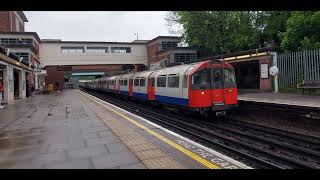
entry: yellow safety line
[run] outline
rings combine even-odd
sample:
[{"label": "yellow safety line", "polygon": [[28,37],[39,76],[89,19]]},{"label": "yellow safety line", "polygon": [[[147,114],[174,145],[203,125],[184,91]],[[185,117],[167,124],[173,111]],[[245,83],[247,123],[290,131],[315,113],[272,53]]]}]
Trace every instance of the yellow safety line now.
[{"label": "yellow safety line", "polygon": [[154,131],[153,131],[139,123],[127,116],[105,105],[98,101],[102,101],[103,102],[102,100],[97,101],[97,100],[94,99],[86,94],[80,91],[79,92],[96,102],[102,105],[110,110],[115,113],[134,124],[139,127],[143,129],[149,133],[149,134],[153,135],[159,139],[177,149],[195,160],[199,162],[207,167],[211,169],[218,169],[220,168],[216,165],[203,158],[198,155],[174,142],[163,136]]}]

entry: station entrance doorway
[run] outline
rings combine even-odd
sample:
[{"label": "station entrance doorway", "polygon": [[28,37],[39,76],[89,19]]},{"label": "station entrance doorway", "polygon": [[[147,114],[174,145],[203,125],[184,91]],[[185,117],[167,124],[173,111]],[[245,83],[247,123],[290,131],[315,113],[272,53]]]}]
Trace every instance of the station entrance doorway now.
[{"label": "station entrance doorway", "polygon": [[241,90],[259,90],[260,88],[260,69],[259,60],[250,60],[252,61],[238,62],[232,63],[235,69],[236,78],[237,84],[237,88]]},{"label": "station entrance doorway", "polygon": [[20,97],[20,88],[19,84],[20,86],[20,80],[21,82],[19,74],[20,71],[16,69],[13,69],[14,85],[14,97],[15,99],[19,99]]},{"label": "station entrance doorway", "polygon": [[30,97],[31,95],[31,83],[29,78],[28,78],[30,74],[31,73],[25,72],[26,84],[25,85],[26,93],[26,97]]}]

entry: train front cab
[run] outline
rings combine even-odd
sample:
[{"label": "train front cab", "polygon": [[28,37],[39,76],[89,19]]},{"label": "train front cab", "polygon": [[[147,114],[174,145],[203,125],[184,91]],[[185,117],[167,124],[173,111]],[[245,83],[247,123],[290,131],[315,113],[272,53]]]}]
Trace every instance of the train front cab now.
[{"label": "train front cab", "polygon": [[189,80],[189,106],[195,109],[201,113],[206,113],[210,111],[213,111],[218,113],[221,112],[225,113],[225,111],[234,107],[237,105],[237,91],[235,79],[234,69],[230,64],[220,61],[215,60],[207,62],[196,68],[194,68]]}]

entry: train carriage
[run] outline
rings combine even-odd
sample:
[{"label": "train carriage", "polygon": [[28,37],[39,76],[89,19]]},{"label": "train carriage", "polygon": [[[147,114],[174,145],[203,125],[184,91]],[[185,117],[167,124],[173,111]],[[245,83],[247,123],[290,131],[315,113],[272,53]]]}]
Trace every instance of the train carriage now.
[{"label": "train carriage", "polygon": [[155,95],[155,100],[159,102],[164,103],[175,105],[184,106],[188,106],[189,102],[188,98],[188,94],[187,81],[183,81],[185,74],[185,73],[190,67],[190,65],[178,65],[180,66],[176,66],[163,69],[158,71],[154,73],[155,81],[154,93]]},{"label": "train carriage", "polygon": [[217,112],[226,110],[237,106],[237,90],[234,70],[231,64],[220,60],[212,60],[208,60],[184,65],[175,66],[153,71],[145,71],[136,73],[132,73],[95,80],[90,83],[87,83],[86,86],[91,89],[105,89],[109,92],[131,97],[138,99],[152,101],[163,104],[167,106],[174,106],[180,108],[189,109],[200,112],[201,114],[213,111]]}]

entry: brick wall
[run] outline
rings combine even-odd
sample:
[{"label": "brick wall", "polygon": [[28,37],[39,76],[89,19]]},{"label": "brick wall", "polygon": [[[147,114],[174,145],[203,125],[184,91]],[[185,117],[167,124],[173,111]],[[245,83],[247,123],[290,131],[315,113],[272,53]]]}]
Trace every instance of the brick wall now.
[{"label": "brick wall", "polygon": [[59,71],[57,70],[57,66],[50,66],[45,68],[47,71],[47,75],[49,75],[45,77],[45,82],[47,87],[50,83],[51,84],[55,85],[56,82],[59,82],[60,86],[59,89],[62,89],[63,88],[64,80],[64,73],[63,71]]},{"label": "brick wall", "polygon": [[148,63],[153,63],[158,61],[157,54],[158,56],[158,43],[153,43],[155,44],[148,45],[147,48],[148,59]]},{"label": "brick wall", "polygon": [[9,11],[0,11],[0,32],[6,32],[10,31],[10,16]]},{"label": "brick wall", "polygon": [[[272,91],[272,82],[273,78],[270,74],[268,79],[260,79],[260,90],[265,92],[269,92]],[[269,70],[272,65],[272,57],[270,56],[266,56],[259,59],[259,65],[264,64],[268,64],[268,68]]]},{"label": "brick wall", "polygon": [[[57,70],[57,66],[48,66],[45,68],[47,71],[47,76],[45,77],[45,81],[46,85],[51,84],[55,85],[56,82],[59,82],[59,89],[62,90],[64,85],[64,71],[59,71]],[[105,72],[116,71],[121,71],[122,69],[122,65],[81,65],[77,66],[72,66],[72,72],[87,71],[101,71]]]},{"label": "brick wall", "polygon": [[[0,32],[16,32],[16,17],[17,17],[14,12],[10,11],[0,11]],[[25,31],[24,26],[24,22],[20,22],[19,20],[19,28],[20,32],[24,32]],[[10,22],[10,15],[11,13],[11,18],[12,22]],[[11,28],[11,24],[12,26],[12,31]]]}]

